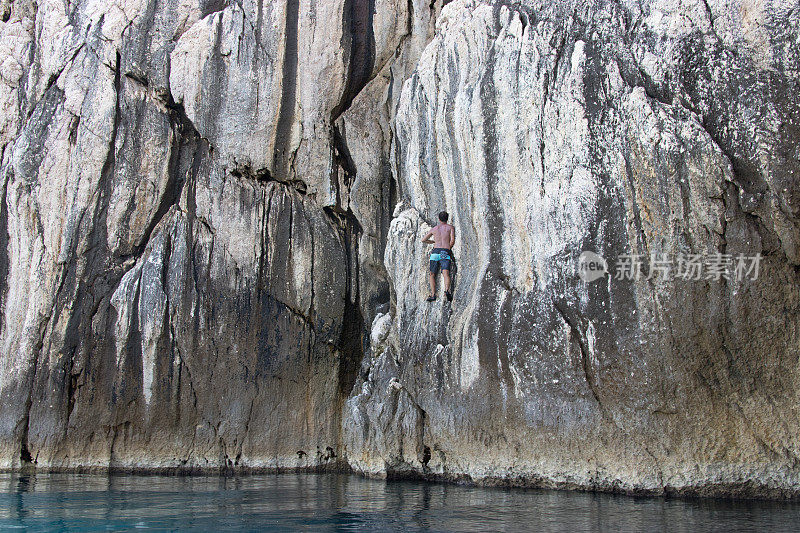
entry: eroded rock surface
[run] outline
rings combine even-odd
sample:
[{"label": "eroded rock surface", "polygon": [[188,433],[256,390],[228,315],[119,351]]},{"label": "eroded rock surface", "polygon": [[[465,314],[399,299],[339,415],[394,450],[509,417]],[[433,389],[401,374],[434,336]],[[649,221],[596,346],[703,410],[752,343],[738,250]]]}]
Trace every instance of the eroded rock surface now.
[{"label": "eroded rock surface", "polygon": [[[379,174],[360,188],[364,199],[358,213],[369,227],[369,238],[351,206],[349,188],[357,180],[345,140],[335,124],[362,88],[400,54],[421,53],[439,6],[399,2],[325,2],[89,0],[69,3],[16,1],[3,3],[0,91],[3,192],[0,267],[2,282],[2,416],[0,420],[0,467],[225,468],[342,468],[341,407],[351,391],[368,341],[362,309],[390,304],[386,273],[360,288],[361,270],[379,267],[385,240],[375,220],[389,226],[388,174]],[[361,239],[369,240],[371,262],[360,260]]]},{"label": "eroded rock surface", "polygon": [[[372,350],[346,414],[348,460],[357,470],[377,475],[421,475],[436,479],[477,479],[485,482],[650,491],[789,493],[798,488],[797,410],[798,220],[793,207],[798,188],[797,129],[800,109],[789,94],[797,85],[797,39],[787,28],[798,12],[778,3],[576,3],[570,7],[457,1],[447,5],[437,23],[437,31],[403,90],[396,116],[394,144],[400,204],[390,227],[384,262],[395,296],[389,319],[382,315],[374,324]],[[575,274],[580,252],[592,250],[612,261],[624,254],[642,254],[647,275],[651,254],[763,254],[758,280],[614,279],[585,283]],[[426,304],[426,248],[419,242],[440,209],[448,209],[459,234],[454,251],[458,267],[454,302]]]},{"label": "eroded rock surface", "polygon": [[[13,0],[0,3],[0,282],[0,468],[343,468],[374,475],[626,490],[717,492],[784,496],[798,493],[798,325],[800,245],[798,3],[745,0],[632,2],[370,1],[83,0],[76,2]],[[763,254],[758,280],[578,279],[574,268],[583,249],[613,260],[623,254],[654,254]],[[427,251],[419,241],[440,209],[448,209],[458,230],[454,302],[424,303]]]}]

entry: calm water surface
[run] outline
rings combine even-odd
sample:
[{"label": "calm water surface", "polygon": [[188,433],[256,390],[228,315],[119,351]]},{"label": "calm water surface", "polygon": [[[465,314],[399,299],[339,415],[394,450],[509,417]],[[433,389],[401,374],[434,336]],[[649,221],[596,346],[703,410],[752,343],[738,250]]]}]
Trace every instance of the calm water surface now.
[{"label": "calm water surface", "polygon": [[100,531],[151,528],[162,530],[313,531],[407,530],[414,531],[563,531],[572,533],[587,531],[800,531],[800,504],[720,500],[688,501],[551,491],[492,489],[407,482],[383,482],[345,475],[284,474],[235,478],[56,474],[31,476],[7,474],[0,476],[0,530],[23,529],[27,531]]}]

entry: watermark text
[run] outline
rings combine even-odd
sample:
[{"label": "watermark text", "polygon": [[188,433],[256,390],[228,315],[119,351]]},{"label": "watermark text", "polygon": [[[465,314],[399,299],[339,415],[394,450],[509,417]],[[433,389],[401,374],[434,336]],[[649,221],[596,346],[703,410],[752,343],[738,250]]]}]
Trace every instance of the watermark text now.
[{"label": "watermark text", "polygon": [[754,255],[717,253],[709,254],[662,254],[658,253],[646,254],[620,254],[610,269],[608,261],[595,252],[585,251],[580,254],[578,265],[578,274],[581,279],[588,283],[608,275],[617,280],[683,280],[690,281],[711,280],[716,281],[723,280],[734,281],[754,280],[758,278],[762,256],[758,253]]}]

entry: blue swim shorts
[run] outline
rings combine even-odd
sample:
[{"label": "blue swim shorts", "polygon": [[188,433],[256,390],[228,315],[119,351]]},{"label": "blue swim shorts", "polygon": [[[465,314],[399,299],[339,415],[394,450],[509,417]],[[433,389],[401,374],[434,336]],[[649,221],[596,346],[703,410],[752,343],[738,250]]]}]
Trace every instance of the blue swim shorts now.
[{"label": "blue swim shorts", "polygon": [[430,258],[430,272],[436,274],[440,268],[443,270],[450,270],[451,266],[452,256],[451,250],[443,248],[433,248]]}]

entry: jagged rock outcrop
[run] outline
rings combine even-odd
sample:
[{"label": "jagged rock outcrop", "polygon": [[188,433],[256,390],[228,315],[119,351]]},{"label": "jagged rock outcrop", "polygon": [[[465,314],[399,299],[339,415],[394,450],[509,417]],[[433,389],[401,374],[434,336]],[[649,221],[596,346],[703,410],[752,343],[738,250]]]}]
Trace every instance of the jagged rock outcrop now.
[{"label": "jagged rock outcrop", "polygon": [[[374,323],[371,353],[345,415],[348,459],[355,469],[375,475],[419,475],[434,479],[473,479],[485,482],[655,492],[742,493],[768,495],[795,494],[799,486],[797,430],[798,211],[798,106],[790,95],[798,87],[796,9],[773,2],[667,3],[602,2],[516,5],[464,0],[447,5],[437,23],[437,32],[403,89],[393,129],[399,206],[389,232],[384,262],[395,296],[391,311]],[[590,284],[580,280],[575,270],[581,251],[593,250],[611,261],[625,254],[643,254],[646,275],[652,254],[763,254],[758,280],[616,279],[614,274]],[[459,236],[454,250],[458,266],[454,302],[423,303],[427,291],[424,235],[440,208],[452,213]]]},{"label": "jagged rock outcrop", "polygon": [[[777,496],[797,494],[798,273],[800,242],[799,128],[797,4],[753,0],[618,2],[319,0],[115,0],[70,2],[16,0],[0,3],[0,130],[2,194],[0,205],[0,468],[352,468],[365,474],[625,490],[743,493]],[[578,279],[574,268],[583,249],[614,259],[624,253],[763,254],[758,280]],[[419,240],[442,207],[452,213],[458,234],[454,302],[424,304],[426,252]]]},{"label": "jagged rock outcrop", "polygon": [[349,189],[358,181],[338,120],[364,86],[398,56],[421,52],[440,6],[405,2],[318,2],[110,0],[63,3],[18,0],[4,3],[0,141],[3,147],[0,273],[2,288],[0,466],[151,468],[342,468],[341,407],[352,388],[367,343],[362,309],[389,306],[386,273],[360,288],[361,270],[376,265],[360,258],[360,243],[380,260],[385,240],[374,219],[389,227],[388,173],[357,185],[364,199],[358,213],[369,225],[366,233],[351,205]]}]

